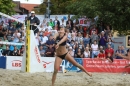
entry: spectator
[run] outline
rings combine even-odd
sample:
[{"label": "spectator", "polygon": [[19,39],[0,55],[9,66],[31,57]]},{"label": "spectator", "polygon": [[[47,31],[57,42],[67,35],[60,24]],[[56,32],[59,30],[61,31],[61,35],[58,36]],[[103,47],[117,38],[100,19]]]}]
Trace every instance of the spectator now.
[{"label": "spectator", "polygon": [[[109,44],[114,50],[114,43],[113,43],[111,38],[109,38],[108,41],[109,42],[105,44],[108,45]],[[108,47],[108,46],[107,45],[107,47]]]},{"label": "spectator", "polygon": [[44,32],[43,35],[41,38],[41,42],[39,43],[44,47],[42,48],[46,51],[47,48],[46,43],[48,41],[48,37],[44,35]]},{"label": "spectator", "polygon": [[63,18],[61,20],[60,27],[63,27],[63,29],[66,25],[66,23]]},{"label": "spectator", "polygon": [[36,39],[36,43],[39,47],[41,40],[40,33],[38,32],[36,36],[35,35]]},{"label": "spectator", "polygon": [[103,46],[104,50],[106,47],[107,37],[104,35],[104,31],[102,32],[101,33],[99,41],[99,45],[102,46]]},{"label": "spectator", "polygon": [[79,31],[78,33],[78,37],[77,35],[75,42],[76,40],[79,44],[83,39],[82,35]]},{"label": "spectator", "polygon": [[98,53],[97,58],[104,60],[107,59],[105,57],[105,53],[101,50],[99,54]]},{"label": "spectator", "polygon": [[13,35],[9,29],[6,36],[8,41],[11,42],[12,40],[12,38],[11,38]]},{"label": "spectator", "polygon": [[73,58],[74,56],[74,52],[72,47],[69,47],[69,53]]},{"label": "spectator", "polygon": [[47,19],[44,19],[40,26],[41,29],[45,28],[47,23],[46,20]]},{"label": "spectator", "polygon": [[91,40],[91,44],[93,44],[95,40],[98,42],[99,38],[95,31],[93,31],[91,37],[90,35]]},{"label": "spectator", "polygon": [[53,48],[55,44],[55,42],[52,36],[50,34],[49,40],[47,40],[46,45],[49,49],[49,47],[51,44]]},{"label": "spectator", "polygon": [[72,30],[73,28],[73,22],[70,18],[70,16],[68,16],[68,20],[66,21],[66,25],[68,25],[69,30]]},{"label": "spectator", "polygon": [[48,49],[47,49],[45,53],[46,57],[54,57],[54,50],[53,45],[50,45]]},{"label": "spectator", "polygon": [[57,16],[56,15],[54,22],[54,27],[57,26],[57,30],[59,30],[60,26],[60,21],[59,21]]},{"label": "spectator", "polygon": [[23,44],[18,52],[18,54],[19,56],[23,56],[25,49],[24,45]]},{"label": "spectator", "polygon": [[85,34],[87,35],[83,38],[83,43],[85,48],[87,44],[90,44],[90,39],[89,34]]},{"label": "spectator", "polygon": [[46,27],[43,27],[45,28],[41,30],[44,31],[46,30],[44,29],[48,29],[49,32],[53,29],[50,25],[49,27],[49,22],[47,22]]},{"label": "spectator", "polygon": [[12,53],[13,56],[19,56],[19,51],[15,45],[14,48],[14,49]]},{"label": "spectator", "polygon": [[110,44],[106,45],[108,46],[106,50],[105,51],[105,55],[107,58],[108,54],[109,53],[110,53],[112,58],[114,54],[114,52],[113,47],[112,49]]},{"label": "spectator", "polygon": [[112,58],[111,53],[108,53],[108,56],[106,58],[111,64],[113,61],[113,56]]},{"label": "spectator", "polygon": [[54,25],[54,21],[53,23],[52,19],[50,19],[49,26],[51,26],[53,29]]},{"label": "spectator", "polygon": [[125,49],[123,45],[121,47],[122,51],[123,49],[124,55],[127,55],[127,51]]},{"label": "spectator", "polygon": [[116,59],[123,59],[123,58],[117,55],[117,53],[120,54],[124,55],[125,53],[123,49],[122,51],[122,46],[118,46],[118,50],[116,50],[116,55]]},{"label": "spectator", "polygon": [[40,20],[35,16],[35,11],[31,11],[31,16],[27,19],[30,20],[30,25],[31,23],[30,30],[33,30],[34,31],[34,35],[35,34],[40,31],[39,30],[37,27],[37,24],[38,26],[40,24]]},{"label": "spectator", "polygon": [[19,39],[21,35],[18,31],[17,29],[13,35],[14,39],[13,41],[16,43],[20,42],[19,41]]},{"label": "spectator", "polygon": [[44,57],[45,55],[45,49],[44,51],[43,46],[40,46],[40,49],[39,49],[41,57]]},{"label": "spectator", "polygon": [[75,55],[76,58],[83,58],[83,54],[80,48],[79,48],[76,54]]},{"label": "spectator", "polygon": [[3,51],[3,55],[5,56],[9,56],[10,55],[10,51],[8,46],[6,46],[6,50]]},{"label": "spectator", "polygon": [[94,44],[91,45],[92,53],[92,58],[97,57],[98,53],[99,53],[97,41],[95,39]]},{"label": "spectator", "polygon": [[90,54],[89,47],[86,47],[84,53],[84,58],[90,58]]}]

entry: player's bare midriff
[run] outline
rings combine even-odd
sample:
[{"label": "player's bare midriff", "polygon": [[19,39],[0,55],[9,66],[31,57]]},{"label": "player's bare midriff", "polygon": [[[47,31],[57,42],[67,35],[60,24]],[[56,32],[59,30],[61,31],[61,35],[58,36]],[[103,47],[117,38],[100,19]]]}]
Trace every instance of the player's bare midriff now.
[{"label": "player's bare midriff", "polygon": [[57,48],[56,51],[56,55],[59,56],[64,54],[68,52],[68,49],[67,51],[66,46],[59,46],[58,50]]}]

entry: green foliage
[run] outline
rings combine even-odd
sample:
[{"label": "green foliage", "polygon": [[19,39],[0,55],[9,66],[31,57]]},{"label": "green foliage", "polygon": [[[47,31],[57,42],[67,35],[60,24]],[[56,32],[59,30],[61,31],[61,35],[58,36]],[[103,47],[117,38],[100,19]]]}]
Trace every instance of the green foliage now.
[{"label": "green foliage", "polygon": [[0,12],[10,15],[14,14],[15,12],[13,8],[15,7],[15,4],[11,1],[13,0],[0,0]]},{"label": "green foliage", "polygon": [[66,6],[68,7],[66,7],[68,11],[72,14],[79,15],[87,15],[88,17],[92,17],[99,16],[99,18],[105,22],[107,24],[108,24],[112,25],[113,29],[118,31],[120,35],[125,35],[130,34],[128,30],[130,30],[130,23],[129,25],[130,19],[130,0],[74,0],[76,1],[70,4]]}]

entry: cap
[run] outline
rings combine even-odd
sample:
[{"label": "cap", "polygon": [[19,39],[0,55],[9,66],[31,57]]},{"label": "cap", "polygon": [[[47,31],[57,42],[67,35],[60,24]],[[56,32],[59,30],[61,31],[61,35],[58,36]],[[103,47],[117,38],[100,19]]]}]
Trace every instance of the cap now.
[{"label": "cap", "polygon": [[31,14],[35,13],[35,11],[31,11]]}]

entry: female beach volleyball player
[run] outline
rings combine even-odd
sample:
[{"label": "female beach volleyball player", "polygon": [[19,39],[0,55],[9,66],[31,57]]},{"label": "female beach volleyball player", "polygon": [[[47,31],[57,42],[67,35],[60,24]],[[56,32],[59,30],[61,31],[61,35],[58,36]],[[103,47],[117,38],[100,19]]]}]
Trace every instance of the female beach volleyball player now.
[{"label": "female beach volleyball player", "polygon": [[56,56],[54,66],[54,72],[52,78],[52,86],[54,86],[54,85],[56,78],[57,73],[59,68],[61,64],[63,59],[66,59],[67,60],[75,66],[79,68],[83,71],[90,76],[92,76],[92,74],[86,71],[84,67],[76,62],[73,57],[72,58],[70,54],[69,54],[67,49],[66,48],[67,34],[66,36],[65,29],[63,28],[61,28],[55,36],[54,38],[56,42],[56,47],[55,45],[56,51]]},{"label": "female beach volleyball player", "polygon": [[[130,60],[130,47],[127,51],[127,55],[126,56],[119,53],[117,53],[117,55],[125,59]],[[125,65],[126,68],[130,66],[130,62],[126,67]]]}]

